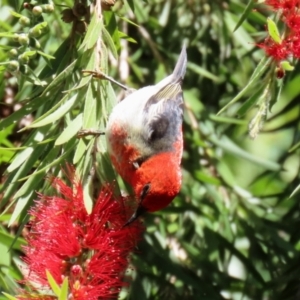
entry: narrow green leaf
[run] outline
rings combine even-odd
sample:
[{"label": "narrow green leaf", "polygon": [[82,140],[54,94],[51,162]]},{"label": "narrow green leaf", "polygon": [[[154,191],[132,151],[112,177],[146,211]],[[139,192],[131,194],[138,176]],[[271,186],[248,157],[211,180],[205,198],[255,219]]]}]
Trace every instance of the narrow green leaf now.
[{"label": "narrow green leaf", "polygon": [[248,16],[249,14],[252,10],[253,6],[255,2],[255,0],[249,0],[249,1],[239,20],[236,25],[233,31],[234,32],[236,31]]},{"label": "narrow green leaf", "polygon": [[82,127],[82,114],[79,114],[75,119],[71,121],[63,131],[60,136],[56,139],[55,144],[55,146],[63,144],[67,142],[73,137],[77,134],[77,133]]},{"label": "narrow green leaf", "polygon": [[94,97],[92,89],[92,85],[90,84],[87,91],[84,104],[83,119],[83,128],[87,129],[92,128],[96,128],[97,124],[97,112],[99,108],[98,106],[97,99]]},{"label": "narrow green leaf", "polygon": [[16,34],[14,33],[4,32],[0,32],[0,37],[2,37],[15,38],[16,36]]},{"label": "narrow green leaf", "polygon": [[28,204],[31,199],[32,201],[33,194],[34,196],[34,191],[31,191],[30,193],[26,195],[19,198],[18,197],[17,203],[12,214],[8,224],[9,227],[15,222],[24,209]]},{"label": "narrow green leaf", "polygon": [[12,10],[11,13],[14,17],[20,18],[24,16]]},{"label": "narrow green leaf", "polygon": [[211,115],[208,117],[212,120],[216,122],[231,124],[244,125],[246,124],[246,120],[242,120],[235,118],[226,117],[222,117],[211,114]]},{"label": "narrow green leaf", "polygon": [[237,102],[239,100],[252,88],[255,83],[256,85],[259,79],[259,78],[263,73],[269,66],[271,58],[264,57],[260,62],[256,69],[255,70],[248,83],[235,97],[218,112],[217,115],[219,115],[223,112],[229,107],[233,104]]},{"label": "narrow green leaf", "polygon": [[76,94],[73,96],[60,107],[55,111],[51,114],[47,116],[44,118],[40,119],[40,121],[34,122],[27,127],[29,128],[34,128],[41,127],[54,122],[61,118],[62,117],[68,112],[69,112],[75,103],[77,99],[78,94]]},{"label": "narrow green leaf", "polygon": [[221,78],[216,76],[205,69],[194,63],[190,62],[188,62],[187,67],[189,69],[202,76],[210,79],[215,82],[220,83],[222,81]]},{"label": "narrow green leaf", "polygon": [[12,296],[4,292],[1,293],[6,296],[9,300],[18,300],[18,298]]},{"label": "narrow green leaf", "polygon": [[294,70],[294,66],[291,65],[289,61],[281,61],[280,64],[282,68],[286,71],[292,71]]},{"label": "narrow green leaf", "polygon": [[42,141],[45,135],[43,131],[37,131],[32,135],[30,137],[27,143],[28,145],[32,143],[34,145],[25,149],[18,153],[13,161],[7,169],[7,170],[9,173],[13,171],[19,167],[25,161],[31,156],[36,146],[36,143]]},{"label": "narrow green leaf", "polygon": [[95,46],[96,42],[101,35],[101,30],[103,25],[101,20],[97,19],[96,14],[93,14],[91,21],[89,25],[83,41],[79,49],[79,50],[84,48],[86,50],[93,48]]},{"label": "narrow green leaf", "polygon": [[299,142],[292,146],[288,151],[290,153],[294,151],[300,147],[300,140]]},{"label": "narrow green leaf", "polygon": [[75,60],[67,67],[56,77],[51,82],[45,89],[41,95],[41,96],[45,95],[51,90],[55,89],[59,84],[65,80],[71,75],[72,75],[74,69],[77,62],[77,60]]},{"label": "narrow green leaf", "polygon": [[278,163],[267,160],[253,155],[244,150],[231,141],[230,139],[224,136],[221,139],[216,137],[210,136],[210,141],[221,148],[233,154],[234,155],[247,160],[254,163],[255,164],[263,167],[269,170],[277,171],[281,170],[281,166]]},{"label": "narrow green leaf", "polygon": [[137,43],[137,41],[131,37],[124,33],[120,31],[118,31],[119,37],[121,39],[125,39],[130,42],[135,43]]},{"label": "narrow green leaf", "polygon": [[111,52],[115,59],[118,59],[118,55],[117,50],[115,46],[114,42],[108,31],[103,27],[102,29],[103,39],[105,43],[108,47],[108,48]]},{"label": "narrow green leaf", "polygon": [[262,92],[262,88],[258,88],[257,92],[256,92],[248,99],[244,102],[238,110],[236,114],[240,117],[245,115],[259,100]]},{"label": "narrow green leaf", "polygon": [[220,180],[212,176],[210,176],[201,171],[195,171],[194,175],[196,179],[200,181],[201,182],[202,182],[215,185],[220,185]]},{"label": "narrow green leaf", "polygon": [[41,51],[35,51],[42,56],[47,58],[50,59],[55,59],[55,57],[45,53]]},{"label": "narrow green leaf", "polygon": [[46,276],[49,284],[51,288],[55,295],[59,297],[59,296],[61,293],[61,289],[51,274],[47,269],[46,272]]},{"label": "narrow green leaf", "polygon": [[86,152],[87,145],[85,144],[84,139],[80,139],[75,152],[73,159],[73,164],[75,165],[79,162],[82,157]]},{"label": "narrow green leaf", "polygon": [[267,19],[267,24],[268,32],[271,37],[276,43],[280,44],[281,42],[281,38],[276,24],[272,19],[268,18]]},{"label": "narrow green leaf", "polygon": [[61,288],[61,292],[60,292],[58,300],[68,300],[68,277],[65,277],[62,284]]},{"label": "narrow green leaf", "polygon": [[291,194],[289,198],[293,197],[294,196],[298,193],[300,192],[300,183],[294,190]]},{"label": "narrow green leaf", "polygon": [[[0,236],[1,244],[6,245],[4,246],[10,247],[12,244],[15,238],[16,237],[8,234],[8,233],[1,231],[0,232]],[[13,249],[20,250],[21,250],[21,246],[26,245],[26,241],[23,239],[19,237],[14,244]]]}]

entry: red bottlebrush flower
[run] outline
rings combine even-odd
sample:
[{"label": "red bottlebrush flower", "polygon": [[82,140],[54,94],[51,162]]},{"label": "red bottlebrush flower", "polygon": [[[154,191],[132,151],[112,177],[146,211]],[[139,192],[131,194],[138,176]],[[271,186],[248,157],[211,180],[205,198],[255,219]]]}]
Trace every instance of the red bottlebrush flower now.
[{"label": "red bottlebrush flower", "polygon": [[274,10],[278,10],[282,9],[284,11],[289,11],[293,9],[299,4],[299,0],[266,0],[265,3],[266,4],[269,6],[271,6]]},{"label": "red bottlebrush flower", "polygon": [[292,32],[296,32],[300,33],[300,14],[296,12],[293,12],[286,15],[284,21],[288,27],[289,27]]},{"label": "red bottlebrush flower", "polygon": [[[31,222],[31,230],[27,239],[28,244],[24,249],[26,255],[24,259],[28,267],[28,273],[24,282],[30,285],[37,284],[42,288],[49,288],[46,276],[46,269],[50,272],[57,283],[61,284],[64,278],[68,276],[69,288],[69,299],[88,300],[109,299],[116,298],[121,288],[125,285],[124,274],[128,264],[128,256],[133,250],[142,232],[141,223],[137,221],[125,227],[123,226],[132,212],[126,198],[115,199],[109,187],[102,190],[90,215],[85,210],[83,199],[83,189],[79,182],[73,181],[73,188],[69,187],[59,179],[53,179],[53,185],[64,197],[48,197],[40,195],[41,200],[36,202],[36,206],[29,211],[30,215],[34,218]],[[17,299],[35,299],[30,293],[25,292]],[[36,297],[36,299],[53,299],[51,298],[44,298]]]},{"label": "red bottlebrush flower", "polygon": [[300,35],[298,34],[292,34],[290,38],[289,37],[290,43],[291,51],[293,55],[293,57],[299,59],[300,57]]},{"label": "red bottlebrush flower", "polygon": [[272,57],[274,60],[279,61],[286,59],[289,56],[290,52],[287,42],[284,40],[280,43],[276,43],[271,37],[267,37],[264,42],[265,43],[261,43],[257,44],[257,46],[263,49],[267,55]]}]

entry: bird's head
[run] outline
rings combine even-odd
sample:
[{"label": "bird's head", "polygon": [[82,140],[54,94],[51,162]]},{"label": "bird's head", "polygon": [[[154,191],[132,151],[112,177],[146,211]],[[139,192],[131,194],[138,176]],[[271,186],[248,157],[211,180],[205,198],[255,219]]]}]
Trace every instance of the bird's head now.
[{"label": "bird's head", "polygon": [[178,157],[174,152],[166,152],[164,153],[160,153],[148,159],[139,166],[134,175],[131,181],[131,185],[133,186],[135,194],[138,199],[138,206],[134,214],[126,224],[130,223],[136,219],[142,214],[146,212],[153,212],[165,208],[174,198],[180,192],[181,182],[181,172]]}]

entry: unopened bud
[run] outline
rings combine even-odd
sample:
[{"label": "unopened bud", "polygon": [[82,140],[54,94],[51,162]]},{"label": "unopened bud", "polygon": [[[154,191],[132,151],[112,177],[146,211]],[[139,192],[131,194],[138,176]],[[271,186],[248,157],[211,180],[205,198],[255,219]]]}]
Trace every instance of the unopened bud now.
[{"label": "unopened bud", "polygon": [[19,36],[19,34],[15,33],[13,38],[14,40],[14,41],[18,42]]},{"label": "unopened bud", "polygon": [[279,68],[277,67],[275,71],[276,77],[278,79],[282,79],[285,75],[285,71],[281,68]]},{"label": "unopened bud", "polygon": [[28,34],[22,33],[23,34],[19,34],[18,37],[18,42],[22,45],[28,45],[29,41],[29,39]]},{"label": "unopened bud", "polygon": [[20,56],[19,54],[18,60],[20,63],[21,64],[27,64],[29,61],[29,57],[27,55],[21,54]]},{"label": "unopened bud", "polygon": [[33,28],[29,30],[29,35],[30,37],[34,37],[36,38],[41,36],[42,35],[42,31],[41,30],[36,28]]},{"label": "unopened bud", "polygon": [[18,71],[19,67],[19,62],[15,60],[13,60],[9,62],[8,66],[8,70],[11,72],[13,72]]},{"label": "unopened bud", "polygon": [[52,13],[54,10],[54,4],[52,3],[50,4],[46,4],[42,6],[44,14],[45,13]]},{"label": "unopened bud", "polygon": [[27,2],[24,2],[23,6],[25,10],[26,9],[31,10],[32,8],[32,4]]},{"label": "unopened bud", "polygon": [[13,58],[17,56],[18,54],[18,53],[17,49],[12,49],[8,52],[9,56],[9,57]]},{"label": "unopened bud", "polygon": [[31,23],[29,18],[24,16],[23,16],[19,19],[19,23],[22,25],[27,26],[31,24],[29,23]]},{"label": "unopened bud", "polygon": [[32,10],[32,13],[36,16],[40,16],[43,12],[43,8],[40,6],[34,6]]}]

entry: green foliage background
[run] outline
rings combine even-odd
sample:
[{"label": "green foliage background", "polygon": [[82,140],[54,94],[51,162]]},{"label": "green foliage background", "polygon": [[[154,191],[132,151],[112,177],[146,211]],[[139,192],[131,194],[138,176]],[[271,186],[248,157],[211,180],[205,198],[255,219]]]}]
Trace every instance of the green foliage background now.
[{"label": "green foliage background", "polygon": [[[34,19],[23,7],[23,1],[0,1],[0,60],[3,64],[0,79],[1,118],[0,125],[1,198],[0,235],[0,291],[13,294],[18,286],[15,280],[21,278],[20,257],[28,209],[36,198],[36,191],[48,194],[54,193],[45,179],[46,173],[62,176],[61,168],[67,162],[74,164],[84,182],[87,208],[91,207],[93,198],[102,183],[117,178],[106,155],[105,137],[76,137],[80,129],[104,129],[109,113],[123,92],[106,80],[96,80],[90,75],[83,76],[82,70],[100,70],[131,87],[137,88],[157,82],[172,71],[183,43],[187,43],[188,63],[186,76],[183,84],[185,101],[184,128],[183,185],[180,193],[168,208],[145,216],[146,233],[133,258],[132,283],[129,290],[121,292],[121,299],[265,299],[300,299],[300,220],[299,193],[300,185],[299,64],[281,80],[276,80],[273,63],[254,44],[266,36],[265,24],[268,11],[261,5],[254,6],[254,1],[156,0],[130,0],[117,2],[112,10],[86,15],[72,23],[66,23],[61,20],[62,6],[56,5],[52,13]],[[48,22],[47,30],[37,39],[41,46],[36,57],[30,56],[27,72],[23,64],[17,72],[8,73],[9,49],[18,48],[20,53],[38,50],[31,45],[22,48],[13,37],[13,33],[22,33],[42,22]],[[265,105],[270,107],[269,113],[258,115],[266,120],[256,140],[249,139],[248,124]],[[19,18],[11,15],[10,10],[30,17],[33,23],[28,28],[18,22]],[[263,92],[272,77],[272,89],[267,98]],[[69,0],[57,4],[73,7],[74,3]],[[85,34],[81,28],[85,22],[88,28]],[[120,187],[126,188],[119,177]],[[243,21],[235,31],[239,19]],[[43,5],[47,1],[35,1]]]}]

